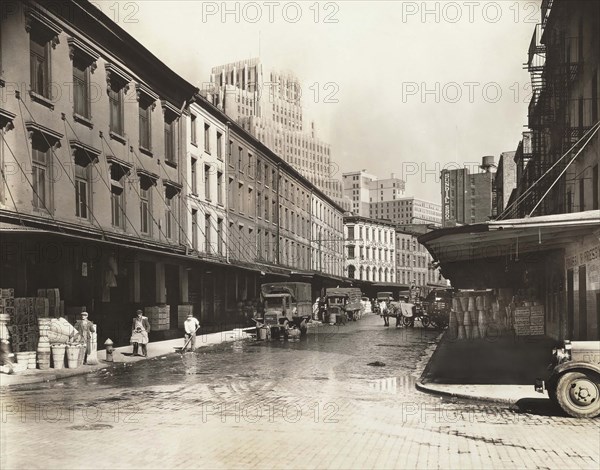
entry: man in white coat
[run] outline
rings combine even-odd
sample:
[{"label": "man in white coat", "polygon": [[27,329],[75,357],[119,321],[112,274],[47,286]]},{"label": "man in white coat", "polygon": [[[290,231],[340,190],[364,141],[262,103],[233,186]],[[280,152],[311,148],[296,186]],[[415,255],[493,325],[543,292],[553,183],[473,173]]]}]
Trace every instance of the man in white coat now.
[{"label": "man in white coat", "polygon": [[187,318],[184,323],[185,335],[185,340],[183,352],[185,352],[187,348],[187,344],[189,343],[190,349],[192,352],[195,350],[196,334],[197,329],[200,327],[199,321],[194,317],[192,313],[188,313]]}]

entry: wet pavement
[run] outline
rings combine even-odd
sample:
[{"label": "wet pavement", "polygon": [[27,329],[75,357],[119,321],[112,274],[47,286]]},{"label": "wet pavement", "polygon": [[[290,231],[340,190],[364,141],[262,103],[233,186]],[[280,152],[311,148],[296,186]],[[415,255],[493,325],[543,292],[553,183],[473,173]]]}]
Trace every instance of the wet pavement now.
[{"label": "wet pavement", "polygon": [[371,315],[341,327],[322,325],[310,329],[306,338],[296,342],[272,342],[237,341],[201,349],[193,354],[174,354],[51,383],[24,386],[2,390],[1,468],[465,468],[497,467],[502,468],[598,468],[600,449],[597,421],[566,418],[553,409],[547,399],[534,400],[515,407],[442,398],[418,392],[414,387],[440,335],[435,330],[385,328],[380,318]]}]

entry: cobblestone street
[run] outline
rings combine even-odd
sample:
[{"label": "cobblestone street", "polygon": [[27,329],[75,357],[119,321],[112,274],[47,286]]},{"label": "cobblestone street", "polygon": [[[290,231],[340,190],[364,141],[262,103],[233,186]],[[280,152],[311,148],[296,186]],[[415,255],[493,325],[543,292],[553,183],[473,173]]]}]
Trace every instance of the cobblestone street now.
[{"label": "cobblestone street", "polygon": [[[552,409],[548,400],[541,398],[517,409],[488,403],[462,402],[420,393],[413,386],[439,333],[432,330],[384,328],[379,317],[371,316],[342,327],[322,326],[310,330],[307,338],[299,342],[233,342],[182,356],[175,354],[137,364],[38,386],[2,392],[2,468],[463,468],[598,468],[600,447],[597,422],[567,418]],[[378,367],[367,364],[376,362],[386,365]]]}]

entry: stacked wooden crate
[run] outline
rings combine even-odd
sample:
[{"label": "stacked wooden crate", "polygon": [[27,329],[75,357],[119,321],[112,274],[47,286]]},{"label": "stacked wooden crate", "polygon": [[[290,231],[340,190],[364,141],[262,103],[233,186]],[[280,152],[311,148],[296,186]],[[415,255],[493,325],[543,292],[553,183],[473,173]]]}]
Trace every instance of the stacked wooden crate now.
[{"label": "stacked wooden crate", "polygon": [[534,305],[530,307],[530,330],[529,334],[533,336],[545,334],[545,326],[544,305]]},{"label": "stacked wooden crate", "polygon": [[147,316],[150,323],[151,329],[157,331],[164,330],[168,330],[170,326],[170,306],[168,305],[162,304],[157,306],[145,307],[145,316]]},{"label": "stacked wooden crate", "polygon": [[514,310],[513,319],[514,331],[517,336],[530,336],[530,307],[516,307]]},{"label": "stacked wooden crate", "polygon": [[36,303],[37,297],[29,297],[25,298],[14,298],[14,308],[8,328],[11,334],[11,341],[13,352],[31,351],[35,350],[37,346],[39,333],[38,332],[38,312],[44,313],[43,305]]}]

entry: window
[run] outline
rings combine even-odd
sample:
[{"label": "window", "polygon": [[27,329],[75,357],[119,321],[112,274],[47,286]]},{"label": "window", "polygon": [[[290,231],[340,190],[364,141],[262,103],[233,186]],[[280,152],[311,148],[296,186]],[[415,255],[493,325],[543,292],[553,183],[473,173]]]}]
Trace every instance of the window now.
[{"label": "window", "polygon": [[110,112],[109,113],[109,127],[111,132],[120,135],[124,135],[123,126],[123,112],[124,92],[123,88],[116,84],[112,84],[108,91]]},{"label": "window", "polygon": [[348,239],[350,240],[354,240],[355,236],[354,235],[354,226],[349,226],[348,229]]},{"label": "window", "polygon": [[49,75],[49,58],[50,52],[49,39],[48,35],[34,28],[30,33],[30,72],[31,90],[35,93],[46,98],[50,98]]},{"label": "window", "polygon": [[218,171],[217,176],[217,202],[219,205],[223,205],[223,192],[222,187],[223,173]]},{"label": "window", "polygon": [[88,202],[90,193],[89,190],[89,184],[90,180],[89,175],[89,166],[80,165],[76,163],[75,168],[75,194],[76,216],[83,219],[88,219],[88,210],[89,204]]},{"label": "window", "polygon": [[210,214],[206,214],[205,217],[205,252],[207,253],[211,253],[212,251],[211,234],[211,227]]},{"label": "window", "polygon": [[228,158],[228,162],[233,168],[233,141],[230,140],[229,143]]},{"label": "window", "polygon": [[191,113],[190,118],[190,131],[191,135],[190,139],[192,144],[197,145],[197,116]]},{"label": "window", "polygon": [[262,217],[263,215],[263,205],[262,194],[259,190],[257,193],[256,213],[257,212],[257,217]]},{"label": "window", "polygon": [[349,259],[353,259],[355,256],[355,247],[353,246],[348,246],[348,257]]},{"label": "window", "polygon": [[253,159],[253,155],[249,153],[248,152],[247,161],[247,168],[248,174],[250,178],[254,178],[255,174],[254,175],[255,170],[253,165],[254,165]]},{"label": "window", "polygon": [[244,201],[245,201],[244,197],[243,184],[239,183],[238,186],[238,208],[237,208],[240,213],[244,213],[245,212],[244,207]]},{"label": "window", "polygon": [[147,101],[140,99],[138,111],[139,117],[139,144],[140,148],[150,151],[151,147],[151,114],[152,104]]},{"label": "window", "polygon": [[205,165],[204,168],[204,173],[205,199],[209,201],[211,200],[211,196],[210,175],[210,169],[211,169],[210,165]]},{"label": "window", "polygon": [[73,97],[74,113],[89,119],[91,117],[90,112],[90,98],[89,91],[90,87],[89,72],[90,74],[88,63],[82,59],[79,55],[75,55],[73,62]]},{"label": "window", "polygon": [[174,234],[174,205],[173,196],[171,197],[165,192],[165,235],[168,239],[172,239]]},{"label": "window", "polygon": [[172,117],[167,117],[165,114],[164,129],[165,158],[166,162],[176,163],[176,142],[177,120]]},{"label": "window", "polygon": [[235,202],[234,197],[234,193],[235,183],[233,179],[234,178],[229,178],[228,191],[228,202],[229,210],[234,210],[234,204]]},{"label": "window", "polygon": [[267,221],[269,221],[269,199],[268,195],[265,195],[264,200],[264,219]]},{"label": "window", "polygon": [[40,133],[35,133],[32,140],[32,154],[33,166],[32,170],[33,200],[33,207],[39,209],[48,210],[50,197],[50,185],[51,179],[49,176],[51,157],[51,148]]},{"label": "window", "polygon": [[150,234],[151,200],[150,186],[144,184],[140,181],[140,227],[141,233],[146,234]]},{"label": "window", "polygon": [[222,133],[218,132],[217,133],[217,158],[221,160],[222,160]]},{"label": "window", "polygon": [[223,219],[218,218],[217,223],[217,250],[219,255],[223,255]]},{"label": "window", "polygon": [[257,181],[261,181],[262,179],[262,166],[259,161],[258,163],[257,161],[256,170],[256,177]]},{"label": "window", "polygon": [[243,149],[242,147],[238,147],[238,169],[241,173],[242,172],[244,171],[243,164]]},{"label": "window", "polygon": [[592,170],[592,210],[598,210],[600,206],[599,193],[598,187],[599,181],[599,167],[597,163]]},{"label": "window", "polygon": [[253,203],[253,192],[252,188],[248,188],[247,197],[246,211],[249,216],[254,216],[254,207],[255,207]]},{"label": "window", "polygon": [[192,209],[192,246],[194,250],[198,250],[198,212],[196,209]]},{"label": "window", "polygon": [[204,149],[206,153],[210,154],[210,125],[208,124],[204,124]]},{"label": "window", "polygon": [[120,166],[116,164],[112,164],[110,169],[111,179],[111,206],[112,226],[124,229],[125,225],[124,186],[123,184],[125,173],[124,169]]},{"label": "window", "polygon": [[197,159],[195,158],[191,158],[191,186],[192,194],[197,195],[198,191],[197,178]]}]

